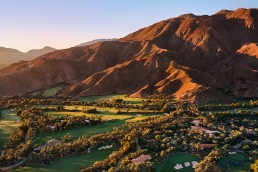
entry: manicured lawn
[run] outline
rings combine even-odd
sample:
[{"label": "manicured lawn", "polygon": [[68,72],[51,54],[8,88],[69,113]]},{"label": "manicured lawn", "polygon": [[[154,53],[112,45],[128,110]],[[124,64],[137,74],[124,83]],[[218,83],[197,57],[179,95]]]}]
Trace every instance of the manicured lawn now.
[{"label": "manicured lawn", "polygon": [[[96,108],[100,113],[101,114],[117,114],[118,110],[117,108],[113,107],[107,107],[91,106],[64,106],[65,109],[72,110],[77,110],[81,111],[91,108]],[[136,109],[131,108],[130,110],[129,108],[128,114],[133,112],[136,113],[146,112],[146,110]],[[149,113],[153,113],[155,111],[153,110],[148,110]],[[121,112],[123,112],[128,109],[122,109],[124,108],[120,109]]]},{"label": "manicured lawn", "polygon": [[86,115],[88,117],[99,117],[104,121],[113,119],[124,120],[132,117],[132,115],[115,115],[117,114],[112,115],[99,113],[100,114],[86,114],[82,112],[48,112],[49,114],[54,115],[59,115],[57,116],[64,115],[74,115],[79,116]]},{"label": "manicured lawn", "polygon": [[240,153],[235,153],[237,154],[228,155],[228,158],[232,159],[232,160],[240,162],[243,161],[247,160],[245,156],[246,155],[244,155]]},{"label": "manicured lawn", "polygon": [[[160,114],[155,114],[151,113],[148,115],[137,116],[136,114],[129,114],[131,113],[125,114],[116,114],[111,111],[104,111],[103,110],[99,112],[101,113],[95,114],[86,114],[82,112],[69,112],[65,111],[59,112],[48,112],[49,114],[54,115],[60,116],[63,115],[73,115],[80,116],[85,115],[89,117],[99,117],[104,121],[112,120],[116,119],[121,120],[125,120],[125,122],[135,122],[146,119],[150,117],[158,116]],[[140,115],[140,112],[139,113]]]},{"label": "manicured lawn", "polygon": [[123,100],[133,104],[139,104],[141,103],[143,99],[141,98],[131,98],[124,94],[109,94],[111,95],[101,96],[93,96],[81,97],[80,100],[87,102],[91,101],[106,100],[119,99],[123,99]]},{"label": "manicured lawn", "polygon": [[149,115],[135,116],[131,118],[126,120],[126,122],[136,122],[147,119],[151,117],[160,116],[157,114],[149,114]]},{"label": "manicured lawn", "polygon": [[14,132],[18,127],[20,124],[21,123],[16,121],[19,120],[19,117],[17,116],[15,111],[11,111],[10,109],[6,110],[2,110],[0,117],[0,149],[2,149],[4,145],[9,138],[10,134]]},{"label": "manicured lawn", "polygon": [[[220,163],[218,163],[220,167],[224,170],[239,171],[239,172],[242,171],[249,171],[250,169],[250,162],[248,162],[248,161],[245,155],[244,155],[240,153],[236,153],[236,154],[229,155],[226,157],[222,157],[219,162]],[[230,169],[227,168],[229,167]]]},{"label": "manicured lawn", "polygon": [[[155,115],[154,111],[149,111],[149,113],[148,115],[144,114],[140,116],[135,115],[137,114],[141,114],[141,112],[145,112],[144,111],[137,109],[129,109],[131,110],[127,112],[129,113],[118,114],[120,113],[117,114],[118,109],[116,108],[103,107],[93,106],[64,106],[65,109],[72,110],[77,110],[77,112],[71,112],[67,111],[55,112],[57,111],[52,112],[48,112],[49,114],[54,115],[59,115],[57,116],[64,115],[73,115],[80,116],[85,115],[89,117],[101,117],[103,121],[106,121],[116,119],[121,120],[125,120],[125,122],[135,122],[146,119],[150,117],[152,117],[160,115],[160,113],[156,113]],[[82,111],[88,108],[95,108],[100,112],[96,114],[87,114]],[[54,105],[50,106],[48,107],[54,107],[52,106]],[[37,107],[41,107],[43,106],[39,106]]]},{"label": "manicured lawn", "polygon": [[35,144],[45,144],[47,140],[52,139],[61,139],[65,134],[70,133],[74,139],[83,135],[85,135],[92,136],[90,135],[97,134],[112,131],[114,127],[116,127],[120,126],[126,122],[123,120],[115,120],[113,121],[109,121],[102,124],[91,126],[81,128],[77,128],[65,130],[60,132],[49,133],[45,133],[39,134],[38,135],[35,140]]},{"label": "manicured lawn", "polygon": [[[198,163],[200,160],[201,159],[197,157],[188,153],[176,153],[166,158],[165,159],[162,164],[156,164],[155,167],[155,171],[160,172],[192,172],[195,170],[192,167],[192,165],[188,167],[185,167],[184,163],[187,162],[197,161]],[[177,170],[173,167],[176,166],[177,163],[183,165],[183,168],[178,170]]]},{"label": "manicured lawn", "polygon": [[64,106],[65,109],[72,110],[78,110],[82,111],[88,109],[95,108],[99,111],[100,111],[101,114],[113,114],[117,112],[118,110],[115,108],[110,107],[106,107],[90,106]]},{"label": "manicured lawn", "polygon": [[106,158],[115,150],[114,148],[110,148],[110,149],[97,150],[93,150],[91,153],[83,155],[75,156],[65,157],[55,160],[53,164],[47,165],[34,165],[22,167],[12,171],[17,172],[57,172],[55,171],[62,172],[78,172],[82,169],[91,165],[96,161],[104,160]]}]

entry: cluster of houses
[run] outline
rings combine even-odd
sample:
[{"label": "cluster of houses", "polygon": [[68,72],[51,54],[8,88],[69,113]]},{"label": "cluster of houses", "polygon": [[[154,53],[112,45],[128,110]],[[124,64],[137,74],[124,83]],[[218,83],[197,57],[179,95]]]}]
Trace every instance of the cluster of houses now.
[{"label": "cluster of houses", "polygon": [[196,126],[191,126],[191,129],[194,130],[203,130],[208,134],[211,136],[216,133],[220,133],[222,132],[210,130],[199,126],[200,122],[200,120],[193,120],[192,123]]},{"label": "cluster of houses", "polygon": [[132,163],[134,164],[143,163],[148,160],[151,160],[151,156],[149,155],[140,155],[140,156],[136,158],[131,160]]}]

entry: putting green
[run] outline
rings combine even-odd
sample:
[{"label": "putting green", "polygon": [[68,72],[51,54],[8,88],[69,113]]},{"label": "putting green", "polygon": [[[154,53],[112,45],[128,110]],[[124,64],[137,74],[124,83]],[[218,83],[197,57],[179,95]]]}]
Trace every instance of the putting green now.
[{"label": "putting green", "polygon": [[[166,158],[165,159],[162,164],[156,164],[155,167],[155,171],[160,172],[192,172],[195,170],[192,168],[192,164],[188,167],[185,166],[184,163],[187,162],[197,161],[198,162],[200,161],[200,157],[199,159],[198,157],[188,153],[176,153]],[[177,170],[173,167],[176,166],[177,163],[183,165],[183,168],[178,170]]]},{"label": "putting green", "polygon": [[8,110],[3,110],[1,111],[0,120],[0,149],[2,149],[4,145],[9,138],[10,134],[14,132],[18,127],[21,123],[16,121],[20,119],[16,114],[16,112],[10,109],[6,109]]},{"label": "putting green", "polygon": [[96,161],[104,160],[106,158],[115,150],[114,148],[110,148],[110,149],[97,150],[93,150],[91,153],[83,155],[76,156],[72,156],[60,158],[56,160],[55,160],[53,164],[45,165],[34,165],[22,167],[12,171],[15,172],[62,172],[77,172],[86,167],[88,167],[94,163]]},{"label": "putting green", "polygon": [[222,157],[219,161],[219,163],[218,163],[221,168],[226,171],[228,170],[233,171],[249,171],[250,169],[250,162],[248,162],[247,157],[244,155],[240,153],[235,153],[237,154],[232,154],[225,157]]}]

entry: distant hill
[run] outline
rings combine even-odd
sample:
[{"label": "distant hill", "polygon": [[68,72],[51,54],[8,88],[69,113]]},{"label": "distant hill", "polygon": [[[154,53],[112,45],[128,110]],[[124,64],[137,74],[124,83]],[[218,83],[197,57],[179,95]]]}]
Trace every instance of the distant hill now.
[{"label": "distant hill", "polygon": [[23,61],[27,61],[32,60],[32,59],[47,53],[55,51],[56,49],[47,46],[41,49],[33,49],[25,53],[22,52],[18,50],[9,48],[1,47],[0,48],[0,68],[2,68],[8,66],[13,63],[16,63],[23,60]]},{"label": "distant hill", "polygon": [[118,40],[115,38],[111,38],[113,39],[96,39],[88,42],[82,43],[76,46],[77,47],[81,46],[85,46],[97,43],[102,42],[110,41],[114,41]]},{"label": "distant hill", "polygon": [[224,10],[210,16],[206,15],[198,16],[191,14],[182,15],[178,17],[165,20],[139,30],[127,36],[116,41],[106,41],[85,46],[75,47],[67,49],[55,51],[41,56],[29,62],[21,62],[0,70],[0,96],[8,96],[25,93],[39,89],[63,83],[71,84],[59,94],[62,96],[70,96],[75,97],[93,95],[103,95],[115,93],[125,93],[132,97],[143,97],[152,94],[160,94],[171,95],[175,100],[201,103],[215,101],[229,101],[244,97],[249,98],[258,97],[258,9],[245,9],[241,8],[234,11]]}]

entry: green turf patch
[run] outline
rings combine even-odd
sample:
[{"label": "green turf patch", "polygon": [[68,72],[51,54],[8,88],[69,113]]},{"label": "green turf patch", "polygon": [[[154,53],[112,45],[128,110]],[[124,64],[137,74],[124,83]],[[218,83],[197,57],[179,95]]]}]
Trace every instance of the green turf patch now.
[{"label": "green turf patch", "polygon": [[[188,167],[187,167],[183,164],[186,162],[190,162],[195,161],[200,162],[200,158],[197,157],[188,153],[176,153],[166,158],[165,159],[161,164],[156,164],[155,167],[155,171],[160,172],[192,172],[195,170],[192,168],[192,164]],[[177,163],[183,165],[183,168],[178,170],[177,170],[173,167],[176,166]]]},{"label": "green turf patch", "polygon": [[10,109],[6,110],[2,110],[1,112],[0,119],[0,149],[2,149],[4,145],[9,138],[10,134],[14,132],[18,127],[21,123],[17,121],[17,120],[21,119],[16,115],[16,112]]},{"label": "green turf patch", "polygon": [[110,148],[110,149],[97,150],[93,150],[91,153],[83,155],[75,156],[64,157],[56,160],[53,164],[47,165],[34,165],[22,167],[12,171],[16,172],[57,172],[55,171],[62,172],[77,172],[86,167],[87,167],[91,166],[94,162],[98,161],[103,160],[109,156],[115,149],[114,148]]},{"label": "green turf patch", "polygon": [[116,119],[121,120],[126,120],[126,122],[135,122],[146,119],[150,117],[152,117],[160,115],[160,113],[155,113],[151,112],[148,114],[141,114],[142,110],[136,109],[131,109],[128,113],[118,114],[117,113],[118,110],[115,108],[107,108],[103,107],[89,106],[88,108],[95,108],[100,112],[96,114],[83,113],[83,109],[87,109],[87,107],[88,106],[64,106],[65,109],[72,110],[76,110],[76,112],[63,111],[59,112],[54,111],[52,112],[48,112],[49,114],[58,116],[67,115],[73,115],[80,116],[85,115],[89,117],[100,117],[103,121],[107,121]]},{"label": "green turf patch", "polygon": [[222,157],[218,163],[220,167],[224,170],[237,171],[249,171],[250,169],[250,163],[247,159],[246,156],[240,153],[235,153],[237,154],[232,154],[225,157]]},{"label": "green turf patch", "polygon": [[105,133],[103,132],[108,132],[112,131],[114,127],[116,127],[120,126],[126,122],[123,120],[115,120],[113,121],[109,121],[102,124],[80,128],[75,128],[62,131],[61,132],[47,133],[38,134],[36,138],[35,139],[35,144],[44,144],[48,141],[46,140],[55,139],[60,139],[65,135],[68,133],[70,133],[72,137],[72,138],[76,138],[82,136],[82,135],[86,135],[90,136],[94,134]]},{"label": "green turf patch", "polygon": [[[109,107],[89,106],[65,106],[63,107],[67,110],[72,110],[70,111],[59,111],[61,112],[52,111],[48,112],[49,114],[57,116],[68,115],[73,115],[80,116],[85,115],[89,117],[99,117],[104,121],[108,121],[117,119],[120,120],[125,120],[125,122],[137,122],[146,119],[150,117],[153,117],[161,115],[161,113],[154,113],[154,111],[150,109],[148,114],[143,114],[147,112],[146,111],[138,109],[130,109],[128,112],[124,113],[118,113],[118,109],[116,108]],[[95,114],[86,113],[84,112],[86,109],[90,109],[91,108],[96,108],[99,113]],[[45,106],[43,107],[53,107],[56,105],[51,105],[49,106]],[[39,108],[42,108],[43,106],[36,106]]]}]

